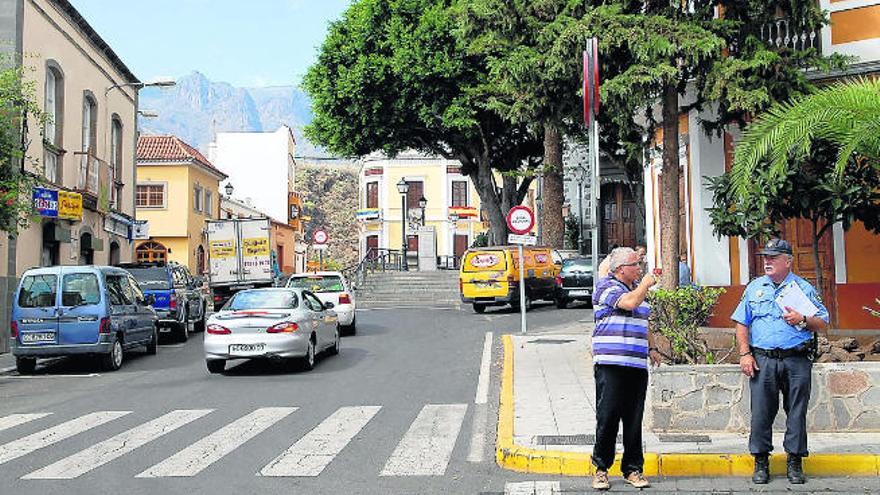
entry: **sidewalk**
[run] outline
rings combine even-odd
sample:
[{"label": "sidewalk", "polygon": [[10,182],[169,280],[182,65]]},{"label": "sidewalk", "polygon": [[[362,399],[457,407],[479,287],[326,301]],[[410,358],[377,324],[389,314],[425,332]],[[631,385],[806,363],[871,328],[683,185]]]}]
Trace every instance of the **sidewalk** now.
[{"label": "sidewalk", "polygon": [[[590,457],[595,431],[595,388],[589,343],[592,324],[582,322],[564,331],[529,335],[509,335],[504,337],[504,363],[496,460],[502,467],[524,472],[587,476],[593,473]],[[750,476],[754,461],[747,451],[748,433],[689,432],[680,434],[658,433],[651,430],[650,385],[643,434],[646,475],[681,476]],[[874,433],[811,433],[809,438],[811,455],[804,460],[805,472],[815,476],[880,476],[880,432]],[[782,451],[782,432],[773,434],[776,451],[771,461],[771,472],[785,474],[785,455]],[[618,443],[618,460],[623,447]],[[616,466],[610,473],[620,474]]]}]

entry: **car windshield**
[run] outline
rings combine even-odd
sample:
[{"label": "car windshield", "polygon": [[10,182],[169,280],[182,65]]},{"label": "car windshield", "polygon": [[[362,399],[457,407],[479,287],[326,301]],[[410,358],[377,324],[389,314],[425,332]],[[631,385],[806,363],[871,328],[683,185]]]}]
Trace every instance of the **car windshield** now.
[{"label": "car windshield", "polygon": [[223,309],[231,311],[236,311],[258,309],[289,309],[296,308],[298,303],[297,295],[293,291],[279,290],[260,290],[258,291],[243,291],[236,293]]},{"label": "car windshield", "polygon": [[328,292],[341,292],[345,290],[341,277],[337,276],[310,276],[306,277],[294,277],[289,280],[288,287],[305,289],[315,293]]},{"label": "car windshield", "polygon": [[62,306],[77,306],[98,304],[101,300],[99,285],[97,276],[93,273],[72,273],[74,274],[64,274],[62,284]]},{"label": "car windshield", "polygon": [[41,275],[30,275],[23,278],[21,290],[19,294],[18,305],[23,308],[51,307],[55,305],[55,298],[57,287],[57,276],[48,274]]},{"label": "car windshield", "polygon": [[171,285],[166,268],[161,267],[153,267],[149,268],[128,268],[127,271],[135,278],[142,290],[164,290],[171,289]]},{"label": "car windshield", "polygon": [[562,270],[563,273],[580,272],[592,273],[592,264],[590,260],[584,259],[576,259],[574,260],[567,260],[563,263]]}]

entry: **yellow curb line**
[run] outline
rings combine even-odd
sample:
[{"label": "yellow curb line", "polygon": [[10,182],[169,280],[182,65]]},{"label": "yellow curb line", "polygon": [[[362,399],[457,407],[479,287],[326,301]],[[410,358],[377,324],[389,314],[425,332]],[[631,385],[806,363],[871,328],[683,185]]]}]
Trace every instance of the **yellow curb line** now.
[{"label": "yellow curb line", "polygon": [[[496,462],[503,468],[520,472],[574,476],[591,476],[595,473],[590,454],[586,453],[535,449],[514,445],[513,341],[510,335],[502,336],[504,351],[496,450]],[[645,453],[645,474],[649,476],[690,477],[750,476],[755,462],[750,454],[668,454]],[[880,476],[880,455],[870,454],[840,454],[827,453],[811,455],[803,460],[805,474],[816,476]],[[785,454],[773,454],[771,458],[771,473],[785,475]],[[619,454],[609,474],[620,476]]]}]

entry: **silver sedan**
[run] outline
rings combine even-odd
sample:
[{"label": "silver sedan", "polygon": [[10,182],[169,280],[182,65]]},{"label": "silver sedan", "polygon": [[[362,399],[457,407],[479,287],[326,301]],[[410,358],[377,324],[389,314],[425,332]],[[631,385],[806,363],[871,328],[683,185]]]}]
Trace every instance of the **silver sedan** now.
[{"label": "silver sedan", "polygon": [[332,303],[322,303],[311,291],[289,288],[248,289],[236,293],[222,309],[211,316],[206,323],[204,345],[206,364],[211,373],[223,372],[227,360],[259,358],[300,360],[307,371],[314,367],[317,354],[327,350],[331,354],[338,354],[340,346],[340,336],[337,319]]}]

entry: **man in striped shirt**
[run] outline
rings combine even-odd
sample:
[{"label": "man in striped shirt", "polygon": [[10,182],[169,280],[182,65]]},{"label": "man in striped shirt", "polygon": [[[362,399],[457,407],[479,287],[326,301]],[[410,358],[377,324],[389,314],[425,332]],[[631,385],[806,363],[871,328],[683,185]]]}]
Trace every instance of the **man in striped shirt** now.
[{"label": "man in striped shirt", "polygon": [[592,338],[592,347],[596,388],[596,438],[592,458],[597,471],[592,484],[594,489],[605,490],[611,488],[607,473],[614,460],[616,439],[619,425],[622,420],[624,453],[620,464],[625,481],[638,488],[648,487],[649,483],[643,474],[642,423],[648,378],[647,361],[649,357],[654,364],[659,364],[660,358],[648,328],[649,307],[645,300],[649,288],[657,283],[652,274],[643,274],[638,253],[630,248],[617,248],[610,255],[610,275],[600,280],[593,297],[596,326]]}]

